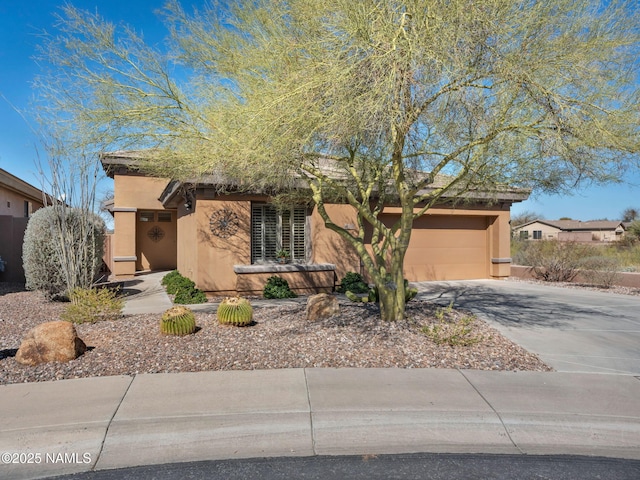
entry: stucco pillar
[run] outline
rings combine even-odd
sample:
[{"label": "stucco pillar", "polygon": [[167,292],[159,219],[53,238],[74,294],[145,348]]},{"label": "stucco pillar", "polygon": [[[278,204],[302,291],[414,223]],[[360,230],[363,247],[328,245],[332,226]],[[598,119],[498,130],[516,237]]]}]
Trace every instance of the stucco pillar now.
[{"label": "stucco pillar", "polygon": [[495,218],[489,227],[490,247],[490,276],[493,278],[504,278],[510,276],[511,259],[510,246],[511,235],[510,237],[509,211],[499,213]]},{"label": "stucco pillar", "polygon": [[136,253],[136,208],[121,208],[116,207],[113,211],[114,217],[114,228],[115,234],[113,240],[113,262],[114,274],[117,276],[135,275],[137,258]]}]

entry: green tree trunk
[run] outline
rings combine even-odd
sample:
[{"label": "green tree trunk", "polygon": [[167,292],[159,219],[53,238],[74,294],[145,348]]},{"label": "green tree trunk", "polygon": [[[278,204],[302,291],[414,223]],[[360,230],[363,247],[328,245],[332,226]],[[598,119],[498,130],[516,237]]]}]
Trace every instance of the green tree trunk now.
[{"label": "green tree trunk", "polygon": [[403,320],[405,316],[405,310],[406,302],[404,278],[402,272],[402,267],[400,264],[400,268],[392,267],[392,271],[388,277],[388,281],[381,285],[377,285],[379,294],[379,302],[381,318],[386,321],[392,321]]},{"label": "green tree trunk", "polygon": [[[406,290],[404,274],[404,260],[408,247],[411,229],[407,227],[406,232],[401,232],[389,250],[380,252],[377,256],[377,271],[372,275],[375,284],[378,289],[378,296],[381,318],[386,321],[396,321],[405,319],[406,295]],[[406,222],[410,225],[413,221],[410,209],[403,212],[400,222]]]}]

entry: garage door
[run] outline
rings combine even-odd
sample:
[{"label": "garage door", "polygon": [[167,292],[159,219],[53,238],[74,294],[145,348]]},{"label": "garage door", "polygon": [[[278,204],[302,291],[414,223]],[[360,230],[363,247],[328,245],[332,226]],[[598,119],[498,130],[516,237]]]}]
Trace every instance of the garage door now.
[{"label": "garage door", "polygon": [[414,222],[414,228],[405,261],[405,276],[410,281],[445,280],[452,280],[488,278],[489,274],[488,234],[489,218],[482,216],[453,216],[425,215]]}]

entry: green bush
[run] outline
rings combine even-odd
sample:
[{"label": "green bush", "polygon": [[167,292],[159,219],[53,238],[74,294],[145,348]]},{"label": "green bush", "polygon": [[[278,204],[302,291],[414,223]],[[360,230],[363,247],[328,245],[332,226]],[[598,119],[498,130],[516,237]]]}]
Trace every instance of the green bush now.
[{"label": "green bush", "polygon": [[337,290],[340,294],[341,293],[351,292],[355,294],[359,294],[368,293],[369,289],[368,285],[364,281],[363,277],[359,274],[354,272],[347,272],[343,278],[342,277],[341,283]]},{"label": "green bush", "polygon": [[119,296],[117,290],[105,288],[95,289],[89,289],[77,288],[72,291],[69,296],[70,303],[65,308],[61,316],[62,319],[76,324],[87,323],[92,323],[102,320],[114,320],[120,317],[124,302]]},{"label": "green bush", "polygon": [[207,302],[207,298],[203,291],[199,289],[195,288],[185,288],[179,290],[175,296],[174,303],[181,304],[194,304],[205,303]]},{"label": "green bush", "polygon": [[77,287],[90,288],[102,264],[104,233],[104,221],[93,213],[74,208],[65,208],[49,206],[37,210],[29,219],[23,241],[23,263],[27,289],[42,291],[49,299],[67,299],[71,290]]},{"label": "green bush", "polygon": [[188,278],[183,276],[176,269],[163,277],[161,282],[166,288],[167,293],[175,296],[174,303],[181,304],[190,304],[205,303],[207,302],[207,298],[203,291],[195,287],[195,283]]},{"label": "green bush", "polygon": [[182,278],[182,275],[177,271],[179,270],[174,270],[166,274],[162,279],[161,283],[164,287],[170,284],[179,278]]},{"label": "green bush", "polygon": [[267,279],[267,282],[264,288],[263,293],[264,298],[270,299],[274,299],[295,298],[297,295],[293,292],[291,290],[286,280],[278,276],[272,276]]},{"label": "green bush", "polygon": [[175,276],[166,283],[166,291],[170,294],[175,295],[184,290],[191,290],[195,289],[195,283],[188,278],[181,275]]}]

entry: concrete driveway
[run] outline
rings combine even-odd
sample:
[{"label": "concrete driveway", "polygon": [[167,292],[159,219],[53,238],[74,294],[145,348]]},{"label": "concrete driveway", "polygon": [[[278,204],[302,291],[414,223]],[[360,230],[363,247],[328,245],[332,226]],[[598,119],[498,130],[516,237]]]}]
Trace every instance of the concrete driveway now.
[{"label": "concrete driveway", "polygon": [[536,354],[548,365],[560,372],[573,372],[640,375],[640,297],[511,281],[473,280],[475,281],[427,282],[419,283],[420,298],[432,301],[445,306],[453,302],[456,307],[467,309],[487,321],[504,335],[531,352]]}]

